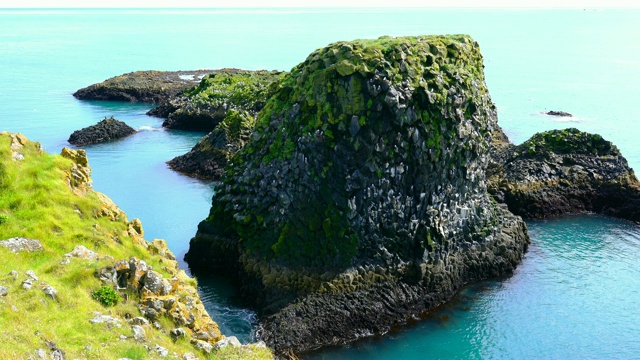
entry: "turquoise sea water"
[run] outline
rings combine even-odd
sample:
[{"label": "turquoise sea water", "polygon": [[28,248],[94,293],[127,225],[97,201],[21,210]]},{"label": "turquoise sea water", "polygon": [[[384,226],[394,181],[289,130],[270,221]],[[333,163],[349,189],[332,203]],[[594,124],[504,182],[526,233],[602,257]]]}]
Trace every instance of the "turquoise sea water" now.
[{"label": "turquoise sea water", "polygon": [[[132,218],[141,218],[148,238],[165,238],[179,258],[185,253],[199,221],[206,216],[215,185],[179,175],[168,169],[164,162],[189,150],[203,134],[162,130],[161,120],[144,115],[149,105],[77,101],[71,95],[76,89],[134,70],[183,70],[227,67],[289,70],[315,49],[335,41],[391,35],[411,35],[445,33],[469,33],[479,42],[484,55],[487,84],[499,111],[500,123],[514,142],[520,143],[537,131],[570,126],[601,134],[618,145],[634,169],[640,167],[638,92],[640,84],[640,11],[632,10],[340,10],[0,10],[0,130],[21,132],[31,139],[40,141],[48,152],[60,152],[71,132],[112,115],[143,131],[122,141],[87,147],[95,188],[111,197]],[[387,359],[464,358],[511,358],[603,359],[640,358],[640,261],[640,228],[635,224],[594,216],[578,216],[544,222],[529,222],[533,244],[514,276],[466,288],[455,301],[439,310],[433,317],[381,337],[307,355],[311,358]],[[220,279],[202,278],[199,289],[207,307],[226,334],[235,334],[245,342],[253,337],[254,313],[237,305],[232,286]],[[576,115],[570,123],[540,113],[546,110],[564,110]]]}]

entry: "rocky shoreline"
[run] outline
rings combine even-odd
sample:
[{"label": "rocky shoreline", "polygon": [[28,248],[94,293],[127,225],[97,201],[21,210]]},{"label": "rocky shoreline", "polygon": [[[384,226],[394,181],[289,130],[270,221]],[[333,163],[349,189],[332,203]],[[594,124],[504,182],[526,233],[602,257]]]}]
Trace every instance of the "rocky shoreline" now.
[{"label": "rocky shoreline", "polygon": [[[640,184],[618,149],[602,137],[572,129],[541,132],[519,146],[511,144],[498,125],[496,112],[484,82],[482,59],[477,43],[465,35],[445,36],[390,38],[335,43],[316,51],[289,73],[221,69],[204,78],[199,85],[164,100],[150,114],[167,118],[163,127],[210,131],[189,153],[167,162],[174,170],[196,177],[220,179],[209,217],[200,223],[185,258],[195,273],[224,273],[233,277],[243,296],[260,314],[259,337],[283,357],[372,335],[383,334],[449,300],[464,284],[511,274],[528,248],[529,238],[522,217],[540,219],[590,211],[640,222]],[[238,86],[248,79],[259,77],[251,86]],[[572,114],[553,111],[549,115],[568,116]],[[222,88],[222,97],[209,97]]]}]

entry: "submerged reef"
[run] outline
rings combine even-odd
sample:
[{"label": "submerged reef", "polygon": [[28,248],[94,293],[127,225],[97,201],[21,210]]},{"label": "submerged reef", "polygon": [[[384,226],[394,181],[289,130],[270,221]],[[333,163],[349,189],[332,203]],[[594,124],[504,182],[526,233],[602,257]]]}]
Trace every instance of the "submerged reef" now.
[{"label": "submerged reef", "polygon": [[529,243],[524,222],[488,196],[484,169],[488,163],[491,138],[498,128],[495,108],[486,89],[479,46],[468,35],[395,37],[335,43],[316,51],[283,78],[259,115],[251,140],[230,161],[215,193],[209,217],[201,222],[186,257],[192,269],[202,271],[225,270],[235,275],[243,296],[260,310],[261,338],[281,353],[295,353],[352,340],[365,335],[379,334],[446,301],[464,284],[513,272]]}]

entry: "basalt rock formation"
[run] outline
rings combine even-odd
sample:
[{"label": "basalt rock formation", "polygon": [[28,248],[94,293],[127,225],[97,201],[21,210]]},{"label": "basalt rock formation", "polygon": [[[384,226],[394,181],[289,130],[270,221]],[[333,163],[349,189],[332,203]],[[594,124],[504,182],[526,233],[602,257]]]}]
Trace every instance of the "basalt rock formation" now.
[{"label": "basalt rock formation", "polygon": [[85,88],[80,89],[72,95],[81,100],[105,100],[150,103],[159,103],[175,96],[182,91],[197,85],[205,75],[210,74],[213,70],[196,70],[194,71],[177,71],[173,72],[165,71],[137,71],[113,77],[106,80],[100,83],[91,85]]},{"label": "basalt rock formation", "polygon": [[94,125],[73,132],[68,139],[68,143],[78,146],[82,146],[112,141],[123,138],[136,133],[136,130],[125,123],[112,117],[108,117]]},{"label": "basalt rock formation", "polygon": [[316,51],[284,77],[258,116],[256,130],[244,148],[231,159],[214,196],[209,217],[200,223],[186,258],[191,268],[197,271],[225,270],[235,275],[242,294],[260,310],[261,338],[281,353],[299,352],[383,332],[448,300],[463,284],[513,272],[530,242],[523,221],[488,196],[485,169],[488,162],[491,139],[498,130],[496,114],[484,81],[482,57],[477,43],[465,35],[390,38],[335,43]]},{"label": "basalt rock formation", "polygon": [[510,211],[527,218],[548,218],[568,214],[587,212],[594,212],[640,222],[640,183],[617,147],[599,135],[582,132],[574,128],[538,133],[518,147],[507,142],[495,143],[487,173],[489,184],[489,191],[498,201],[507,204]]},{"label": "basalt rock formation", "polygon": [[158,107],[149,111],[150,115],[166,118],[163,124],[166,128],[197,131],[212,131],[219,123],[223,121],[229,111],[246,112],[254,116],[262,109],[266,100],[270,85],[281,78],[283,73],[275,71],[248,71],[236,69],[222,69],[213,72],[201,80],[198,86],[184,91],[179,95],[161,103]]},{"label": "basalt rock formation", "polygon": [[186,154],[177,157],[166,163],[173,169],[184,174],[196,177],[216,180],[220,179],[230,158],[243,147],[249,139],[255,125],[255,115],[245,111],[241,111],[229,110],[223,121],[211,132],[204,137]]}]

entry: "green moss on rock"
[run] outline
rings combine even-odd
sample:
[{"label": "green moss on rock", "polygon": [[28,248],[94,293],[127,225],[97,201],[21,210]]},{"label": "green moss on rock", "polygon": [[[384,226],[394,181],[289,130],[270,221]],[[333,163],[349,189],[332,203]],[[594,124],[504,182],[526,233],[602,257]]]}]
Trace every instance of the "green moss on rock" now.
[{"label": "green moss on rock", "polygon": [[159,106],[152,114],[168,118],[162,125],[169,128],[202,131],[211,131],[224,119],[229,110],[249,112],[253,117],[262,109],[268,96],[272,83],[277,82],[283,76],[283,72],[273,71],[249,71],[234,69],[220,69],[203,78],[199,85],[185,91],[179,96]]},{"label": "green moss on rock", "polygon": [[[528,241],[523,222],[490,200],[486,190],[484,170],[488,159],[489,142],[497,127],[496,112],[484,83],[482,57],[478,45],[467,35],[388,38],[335,43],[315,51],[273,86],[273,93],[259,114],[252,139],[230,161],[213,198],[210,216],[201,223],[186,258],[192,269],[219,267],[239,270],[244,295],[259,306],[264,317],[265,339],[281,351],[297,351],[332,343],[336,339],[351,339],[419,314],[450,296],[461,283],[510,272],[520,259]],[[369,309],[387,309],[373,315]],[[339,327],[340,335],[330,332]]]},{"label": "green moss on rock", "polygon": [[583,132],[575,128],[569,128],[561,130],[553,130],[535,134],[534,136],[517,147],[516,151],[520,157],[526,158],[549,157],[551,153],[560,154],[587,155],[598,156],[621,156],[620,152],[617,147],[610,142],[604,139],[600,135]]}]

